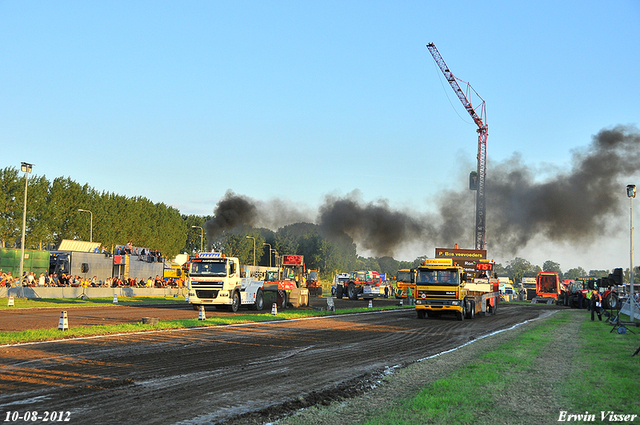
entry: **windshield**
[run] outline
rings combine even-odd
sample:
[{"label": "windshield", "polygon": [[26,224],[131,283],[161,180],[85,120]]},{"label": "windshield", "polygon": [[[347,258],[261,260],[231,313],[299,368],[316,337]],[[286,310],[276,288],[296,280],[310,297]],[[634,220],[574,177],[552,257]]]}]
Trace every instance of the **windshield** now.
[{"label": "windshield", "polygon": [[431,284],[435,284],[458,285],[458,270],[420,270],[417,275],[416,283]]},{"label": "windshield", "polygon": [[412,273],[407,271],[405,271],[400,270],[397,274],[397,282],[412,283]]},{"label": "windshield", "polygon": [[266,272],[265,281],[272,282],[278,281],[278,272],[276,271],[268,271]]},{"label": "windshield", "polygon": [[191,267],[190,274],[193,276],[206,276],[227,277],[226,262],[192,262]]}]

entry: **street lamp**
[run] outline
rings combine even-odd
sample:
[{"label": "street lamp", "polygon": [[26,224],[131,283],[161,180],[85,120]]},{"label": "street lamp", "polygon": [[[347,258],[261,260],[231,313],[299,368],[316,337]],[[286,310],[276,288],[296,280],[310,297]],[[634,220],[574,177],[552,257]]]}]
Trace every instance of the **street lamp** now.
[{"label": "street lamp", "polygon": [[256,248],[256,242],[255,237],[250,236],[246,236],[246,238],[253,239],[253,266],[255,266],[255,262]]},{"label": "street lamp", "polygon": [[79,209],[76,211],[81,212],[89,212],[90,214],[90,242],[92,242],[92,212],[88,210],[83,209]]},{"label": "street lamp", "polygon": [[202,253],[203,249],[203,242],[204,230],[201,226],[197,226],[193,225],[192,228],[199,228],[201,231],[201,239],[200,250]]},{"label": "street lamp", "polygon": [[633,324],[635,317],[634,305],[635,307],[634,288],[634,281],[633,258],[633,253],[634,249],[633,240],[633,199],[636,195],[636,185],[627,185],[627,195],[630,200],[630,287],[629,291],[630,305],[630,319]]},{"label": "street lamp", "polygon": [[33,165],[22,161],[21,165],[21,169],[25,174],[25,186],[24,197],[23,216],[23,220],[21,242],[21,252],[19,274],[20,283],[22,283],[22,278],[24,271],[24,253],[25,241],[26,223],[27,201],[28,175],[32,170]]},{"label": "street lamp", "polygon": [[272,248],[270,244],[268,243],[263,243],[263,245],[268,245],[269,247],[269,266],[270,268],[272,264],[271,259]]}]

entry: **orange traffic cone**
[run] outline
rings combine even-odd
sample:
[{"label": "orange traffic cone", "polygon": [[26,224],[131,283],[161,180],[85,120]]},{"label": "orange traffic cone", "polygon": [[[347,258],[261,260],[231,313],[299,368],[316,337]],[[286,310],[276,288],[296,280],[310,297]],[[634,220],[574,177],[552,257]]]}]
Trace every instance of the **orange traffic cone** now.
[{"label": "orange traffic cone", "polygon": [[58,330],[68,330],[69,328],[68,322],[67,311],[62,311],[60,317],[59,321]]},{"label": "orange traffic cone", "polygon": [[273,315],[277,315],[277,304],[275,303],[273,303],[272,306],[271,314]]},{"label": "orange traffic cone", "polygon": [[11,295],[8,299],[7,307],[8,306],[14,306],[14,297],[12,296]]},{"label": "orange traffic cone", "polygon": [[203,305],[200,305],[199,310],[199,315],[198,320],[206,320],[205,310]]}]

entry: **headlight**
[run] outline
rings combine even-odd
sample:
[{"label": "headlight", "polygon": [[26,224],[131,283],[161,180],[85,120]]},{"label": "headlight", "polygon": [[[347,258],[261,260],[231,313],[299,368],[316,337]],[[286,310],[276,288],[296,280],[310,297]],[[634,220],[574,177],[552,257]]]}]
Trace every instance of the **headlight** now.
[{"label": "headlight", "polygon": [[451,305],[458,306],[460,304],[459,301],[453,301],[452,300]]}]

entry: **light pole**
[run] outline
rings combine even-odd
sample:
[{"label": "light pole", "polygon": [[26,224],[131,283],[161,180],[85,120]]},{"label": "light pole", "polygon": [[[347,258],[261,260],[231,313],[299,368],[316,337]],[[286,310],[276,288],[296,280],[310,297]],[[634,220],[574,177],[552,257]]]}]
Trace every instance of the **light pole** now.
[{"label": "light pole", "polygon": [[203,240],[204,230],[201,226],[197,226],[193,225],[192,228],[199,228],[201,231],[201,239],[200,250],[202,253],[203,249]]},{"label": "light pole", "polygon": [[25,184],[24,199],[23,216],[23,220],[21,242],[21,252],[19,274],[19,282],[22,283],[22,278],[24,271],[24,253],[25,241],[26,223],[27,201],[28,175],[32,170],[33,165],[22,161],[21,165],[21,169],[25,174]]},{"label": "light pole", "polygon": [[263,245],[268,245],[269,247],[269,266],[270,268],[272,264],[271,260],[271,256],[272,248],[270,244],[268,243],[263,243]]},{"label": "light pole", "polygon": [[636,185],[627,185],[627,195],[630,200],[630,287],[629,291],[630,305],[630,319],[633,324],[635,317],[635,309],[634,286],[633,253],[634,249],[633,240],[633,199],[636,194]]},{"label": "light pole", "polygon": [[256,242],[255,237],[250,236],[246,236],[246,238],[251,239],[253,239],[253,266],[255,266],[256,244]]},{"label": "light pole", "polygon": [[88,210],[83,209],[79,209],[76,211],[81,212],[89,212],[90,214],[90,242],[92,242],[92,212]]}]

